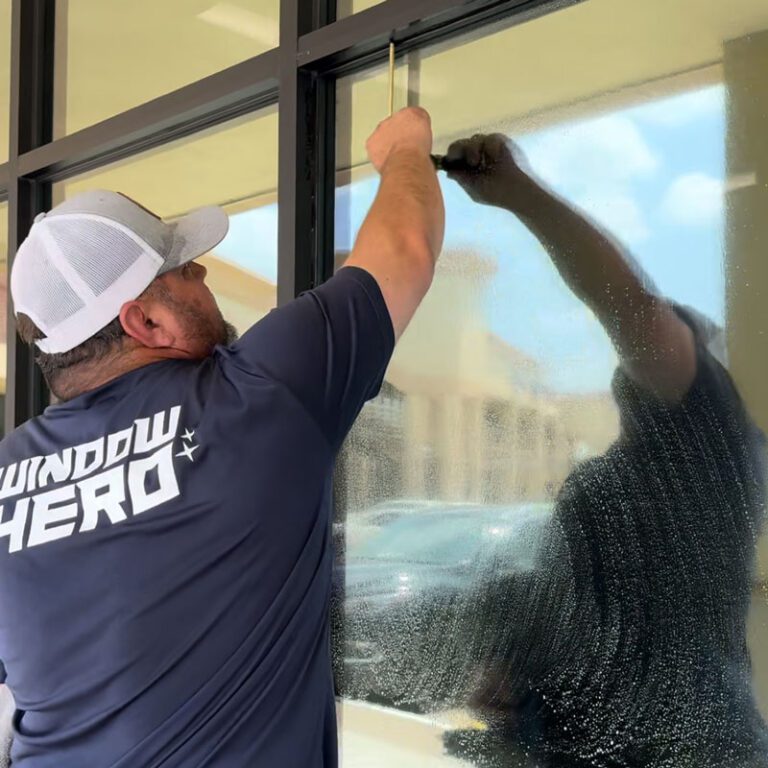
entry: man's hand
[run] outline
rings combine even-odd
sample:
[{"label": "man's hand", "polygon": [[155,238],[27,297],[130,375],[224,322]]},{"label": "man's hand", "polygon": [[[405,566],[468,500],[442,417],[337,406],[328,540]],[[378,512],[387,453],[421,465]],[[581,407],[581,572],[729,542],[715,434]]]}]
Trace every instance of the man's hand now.
[{"label": "man's hand", "polygon": [[379,124],[366,143],[366,147],[369,159],[379,173],[392,153],[402,149],[415,151],[427,158],[432,148],[432,133],[430,116],[426,111],[418,107],[409,107],[399,111]]},{"label": "man's hand", "polygon": [[459,140],[451,144],[445,157],[445,164],[448,170],[448,177],[458,182],[474,202],[517,211],[530,192],[531,177],[526,159],[519,147],[502,134],[477,134],[471,138]]}]

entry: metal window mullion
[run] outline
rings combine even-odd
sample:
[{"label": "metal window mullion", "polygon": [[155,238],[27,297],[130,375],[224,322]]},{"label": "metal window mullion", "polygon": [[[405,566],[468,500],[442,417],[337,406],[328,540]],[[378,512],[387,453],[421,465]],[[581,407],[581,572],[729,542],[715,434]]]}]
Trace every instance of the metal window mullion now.
[{"label": "metal window mullion", "polygon": [[277,100],[277,50],[271,50],[133,108],[22,154],[19,160],[20,171],[25,175],[58,180],[183,137],[271,104]]},{"label": "metal window mullion", "polygon": [[[9,291],[7,298],[7,359],[5,417],[5,430],[6,434],[29,419],[41,413],[48,403],[49,395],[45,382],[39,369],[35,364],[32,349],[18,338],[15,331],[15,318],[12,311]],[[17,177],[9,190],[8,201],[9,226],[8,231],[9,272],[16,249],[26,236],[37,213],[50,208],[50,185]]]},{"label": "metal window mullion", "polygon": [[298,39],[318,26],[332,21],[336,3],[328,0],[282,0],[280,10],[280,61],[278,205],[278,303],[283,304],[328,277],[329,249],[332,263],[333,169],[333,114],[335,110],[333,82],[315,72],[297,67]]},{"label": "metal window mullion", "polygon": [[[21,154],[50,141],[52,120],[52,97],[54,0],[12,0],[11,75],[8,180],[8,253],[7,262],[9,274],[17,248],[26,236],[37,213],[47,208],[50,200],[50,185],[24,178],[19,172],[19,158]],[[31,349],[17,339],[9,291],[7,287],[7,348],[5,422],[6,433],[43,410],[49,397],[40,370],[35,366]]]},{"label": "metal window mullion", "polygon": [[306,143],[312,138],[307,135],[307,99],[310,95],[311,85],[306,76],[298,70],[296,63],[298,38],[307,24],[306,7],[302,10],[301,0],[280,0],[280,35],[279,58],[280,77],[278,119],[278,264],[277,302],[281,305],[292,299],[304,289],[311,287],[313,278],[310,230],[311,226],[310,183],[309,175],[312,159]]}]

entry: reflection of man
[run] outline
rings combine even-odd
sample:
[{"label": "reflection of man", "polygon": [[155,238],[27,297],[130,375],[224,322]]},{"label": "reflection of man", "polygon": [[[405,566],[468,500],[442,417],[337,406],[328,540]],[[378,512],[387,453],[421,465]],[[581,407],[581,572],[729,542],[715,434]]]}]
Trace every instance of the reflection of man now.
[{"label": "reflection of man", "polygon": [[[612,237],[567,205],[525,169],[523,156],[499,134],[458,141],[449,151],[449,161],[464,169],[451,174],[475,201],[510,210],[537,236],[570,289],[594,312],[613,341],[622,361],[612,385],[621,416],[621,436],[606,454],[579,465],[563,486],[538,573],[493,586],[475,622],[483,658],[476,698],[506,742],[507,756],[515,743],[541,763],[553,766],[768,766],[768,738],[753,699],[746,630],[755,548],[763,511],[763,438],[748,416],[730,377],[708,349],[711,333],[695,314],[659,298]],[[498,607],[504,605],[507,615],[499,628]]]},{"label": "reflection of man", "polygon": [[430,159],[431,123],[423,110],[408,108],[380,125],[367,144],[370,159],[381,175],[381,186],[345,268],[323,286],[271,313],[234,344],[196,259],[223,239],[228,223],[222,210],[209,207],[169,225],[116,192],[90,192],[66,202],[37,220],[14,262],[11,283],[20,334],[38,345],[39,362],[59,402],[0,443],[0,673],[15,697],[13,766],[36,768],[216,766],[280,768],[336,765],[336,735],[328,628],[331,558],[329,513],[333,464],[340,444],[365,401],[377,393],[396,338],[406,326],[430,284],[443,233],[443,202]]}]

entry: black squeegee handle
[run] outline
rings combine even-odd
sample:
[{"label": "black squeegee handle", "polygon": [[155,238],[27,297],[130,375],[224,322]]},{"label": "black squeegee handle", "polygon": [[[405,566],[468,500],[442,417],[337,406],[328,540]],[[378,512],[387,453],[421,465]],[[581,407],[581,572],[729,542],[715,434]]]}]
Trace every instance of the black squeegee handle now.
[{"label": "black squeegee handle", "polygon": [[466,164],[463,159],[450,159],[444,155],[431,154],[430,156],[436,170],[441,171],[457,171],[480,170],[476,168],[469,168]]}]

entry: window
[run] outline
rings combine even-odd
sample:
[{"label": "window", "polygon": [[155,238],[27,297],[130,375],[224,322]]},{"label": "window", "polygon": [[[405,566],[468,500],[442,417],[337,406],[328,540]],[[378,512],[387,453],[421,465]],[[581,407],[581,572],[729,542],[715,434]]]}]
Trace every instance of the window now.
[{"label": "window", "polygon": [[224,315],[241,333],[276,305],[277,234],[276,174],[277,110],[271,109],[257,115],[237,120],[135,157],[54,185],[54,203],[88,189],[101,188],[122,192],[165,219],[172,219],[204,205],[221,205],[230,215],[229,234],[213,253],[200,259],[208,269],[207,282],[215,294]]},{"label": "window", "polygon": [[[385,380],[403,399],[394,435],[364,460],[398,467],[391,480],[364,487],[356,445],[374,443],[380,427],[371,404],[354,430],[343,460],[339,494],[346,522],[345,587],[335,659],[344,698],[341,741],[345,766],[584,765],[738,764],[764,759],[768,702],[768,607],[764,590],[768,541],[760,532],[762,483],[748,465],[766,458],[758,440],[740,432],[715,463],[722,468],[735,462],[751,482],[748,502],[711,501],[739,485],[733,474],[720,487],[707,470],[681,490],[675,473],[693,459],[682,443],[650,472],[637,455],[622,466],[617,438],[629,435],[611,386],[618,359],[599,320],[568,290],[547,253],[511,213],[473,204],[458,185],[440,176],[447,209],[447,238],[432,290],[396,351]],[[744,0],[727,8],[715,0],[627,3],[591,0],[552,14],[398,59],[395,106],[416,102],[430,111],[438,153],[459,137],[499,131],[516,141],[545,182],[613,233],[669,300],[692,309],[706,331],[709,360],[726,363],[755,426],[768,430],[765,280],[768,199],[764,145],[768,101],[760,82],[768,60],[768,9],[763,2]],[[377,179],[364,154],[365,139],[387,110],[387,72],[379,67],[338,82],[336,250],[346,254],[376,192]],[[430,407],[445,413],[470,396],[483,416],[458,429],[430,430]],[[368,523],[371,507],[398,504],[401,514],[378,525]],[[696,426],[697,445],[715,446],[721,435],[703,421]],[[646,430],[633,438],[648,446],[663,438]],[[715,402],[738,402],[724,386]],[[748,637],[751,668],[738,643]],[[659,418],[659,429],[668,431],[673,417]]]},{"label": "window", "polygon": [[55,85],[55,138],[73,132],[276,47],[279,42],[279,0],[237,0],[194,2],[183,0],[131,0],[56,0]]}]

